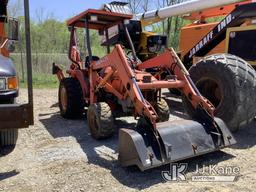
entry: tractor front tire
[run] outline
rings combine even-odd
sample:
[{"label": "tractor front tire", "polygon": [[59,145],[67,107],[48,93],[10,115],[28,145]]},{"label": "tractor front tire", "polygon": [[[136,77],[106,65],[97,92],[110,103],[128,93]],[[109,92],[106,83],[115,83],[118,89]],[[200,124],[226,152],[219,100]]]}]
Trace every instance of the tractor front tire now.
[{"label": "tractor front tire", "polygon": [[84,111],[85,103],[83,99],[83,95],[82,90],[80,84],[78,80],[71,77],[63,79],[60,83],[59,90],[59,105],[61,116],[67,119],[72,119],[76,118],[81,117]]},{"label": "tractor front tire", "polygon": [[100,103],[91,104],[88,109],[87,116],[87,120],[90,131],[93,138],[98,140],[107,138],[111,137],[114,133],[114,120],[111,109],[107,103],[103,102],[98,102]]},{"label": "tractor front tire", "polygon": [[[207,98],[216,108],[215,115],[223,120],[228,126],[231,131],[236,131],[243,127],[253,120],[256,114],[256,73],[254,69],[247,62],[240,58],[233,55],[227,54],[220,54],[208,56],[203,59],[196,64],[191,67],[189,71],[192,79],[203,96]],[[188,103],[185,98],[185,107],[187,111],[190,116],[196,116],[195,112]]]},{"label": "tractor front tire", "polygon": [[169,106],[168,106],[167,102],[163,99],[160,100],[159,99],[155,105],[155,110],[158,116],[158,122],[164,122],[169,120],[170,112]]}]

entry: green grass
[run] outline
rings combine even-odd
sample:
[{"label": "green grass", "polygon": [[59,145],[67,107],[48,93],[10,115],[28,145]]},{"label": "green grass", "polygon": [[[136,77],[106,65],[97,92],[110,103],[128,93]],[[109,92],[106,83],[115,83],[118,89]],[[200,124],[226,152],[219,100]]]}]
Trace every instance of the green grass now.
[{"label": "green grass", "polygon": [[[53,89],[58,87],[59,82],[56,75],[47,74],[33,73],[33,88],[40,89],[47,88],[51,88]],[[27,83],[26,81],[24,82],[21,81],[20,83],[20,87],[23,88],[27,88]]]}]

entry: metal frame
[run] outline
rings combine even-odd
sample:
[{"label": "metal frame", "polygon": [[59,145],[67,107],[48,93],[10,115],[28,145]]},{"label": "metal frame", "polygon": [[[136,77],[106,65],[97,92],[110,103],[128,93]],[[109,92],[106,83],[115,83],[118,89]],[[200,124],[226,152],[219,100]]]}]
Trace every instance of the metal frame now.
[{"label": "metal frame", "polygon": [[[93,56],[91,47],[90,36],[90,29],[89,20],[89,16],[87,15],[85,19],[85,36],[86,42],[84,43],[88,44],[86,46],[89,58],[89,62],[93,61],[92,60],[92,56]],[[108,26],[103,29],[104,33],[105,31],[106,42],[110,41],[109,40],[109,36],[108,29],[111,27],[109,26]],[[126,33],[129,43],[131,47],[135,54],[135,50],[131,39],[129,33]],[[110,47],[110,45],[108,44],[106,45],[107,49],[107,53],[109,54],[111,52]],[[126,31],[128,32],[126,25],[125,27]]]},{"label": "metal frame", "polygon": [[31,53],[31,49],[30,30],[30,26],[29,5],[29,0],[24,0],[24,10],[25,20],[26,42],[26,51],[27,71],[28,99],[28,103],[26,104],[14,104],[0,105],[0,129],[9,129],[22,128],[26,128],[34,124],[34,120],[33,115],[34,117],[33,108],[33,95],[32,74],[32,70]]}]

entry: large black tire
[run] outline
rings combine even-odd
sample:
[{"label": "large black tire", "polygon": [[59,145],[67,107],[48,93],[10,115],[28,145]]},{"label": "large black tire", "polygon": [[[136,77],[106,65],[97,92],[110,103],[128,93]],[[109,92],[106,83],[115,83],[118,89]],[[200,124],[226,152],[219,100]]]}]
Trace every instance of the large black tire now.
[{"label": "large black tire", "polygon": [[81,117],[84,111],[85,104],[81,87],[79,81],[75,79],[70,77],[71,78],[67,78],[63,79],[60,83],[59,90],[59,105],[61,116],[65,118],[70,119]]},{"label": "large black tire", "polygon": [[11,146],[15,146],[17,141],[18,135],[18,129],[8,129],[4,130],[1,130],[0,133],[0,146],[2,147]]},{"label": "large black tire", "polygon": [[107,103],[103,102],[98,102],[100,103],[91,104],[88,109],[87,116],[87,120],[90,131],[93,138],[98,140],[110,137],[114,134],[114,120],[111,109]]},{"label": "large black tire", "polygon": [[156,112],[158,116],[158,122],[164,122],[169,120],[170,112],[169,106],[168,106],[167,102],[163,99],[159,100],[158,100],[154,107]]},{"label": "large black tire", "polygon": [[[0,130],[0,147],[5,149],[6,150],[7,148],[7,153],[8,153],[13,150],[16,144],[18,137],[18,129],[2,129],[4,130]],[[16,99],[14,98],[10,98],[0,102],[2,104],[14,104],[16,101]]]},{"label": "large black tire", "polygon": [[[247,62],[240,58],[232,55],[226,54],[220,54],[218,55],[214,55],[208,56],[191,67],[189,71],[191,77],[195,83],[202,95],[211,101],[216,108],[215,115],[225,121],[231,131],[236,131],[242,127],[246,125],[253,120],[256,114],[256,72]],[[185,100],[185,107],[190,116],[195,116],[194,111],[191,107],[191,105],[186,105],[187,102]]]},{"label": "large black tire", "polygon": [[0,100],[0,104],[12,104],[16,103],[16,99],[14,98],[7,98],[9,99]]}]

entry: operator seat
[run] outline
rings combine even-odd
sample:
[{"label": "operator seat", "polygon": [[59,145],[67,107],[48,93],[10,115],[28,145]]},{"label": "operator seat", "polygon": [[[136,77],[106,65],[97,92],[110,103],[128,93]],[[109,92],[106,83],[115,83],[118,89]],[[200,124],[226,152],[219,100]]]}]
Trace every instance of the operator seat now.
[{"label": "operator seat", "polygon": [[[85,68],[89,68],[90,67],[89,56],[86,56],[85,63]],[[92,56],[92,61],[97,61],[101,59],[97,56]]]}]

